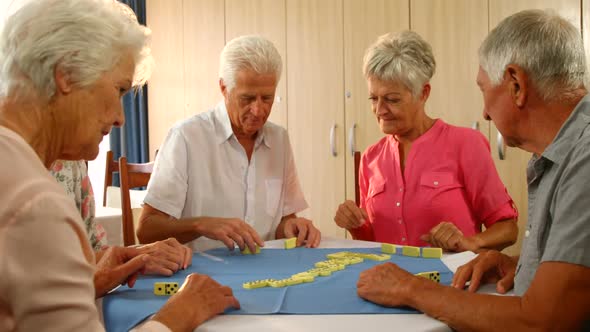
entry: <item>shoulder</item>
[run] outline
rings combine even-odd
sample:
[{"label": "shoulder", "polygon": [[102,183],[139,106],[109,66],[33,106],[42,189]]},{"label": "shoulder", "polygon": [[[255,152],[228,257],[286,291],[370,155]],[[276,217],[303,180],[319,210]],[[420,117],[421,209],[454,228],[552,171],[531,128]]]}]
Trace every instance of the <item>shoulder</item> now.
[{"label": "shoulder", "polygon": [[362,155],[362,159],[366,161],[368,160],[372,160],[378,158],[384,151],[386,149],[391,145],[392,145],[392,140],[390,136],[391,135],[387,135],[383,137],[378,141],[372,145],[369,146]]},{"label": "shoulder", "polygon": [[482,150],[488,152],[490,151],[490,145],[488,139],[478,130],[466,127],[461,127],[448,124],[440,120],[442,125],[441,136],[445,141],[446,144],[451,144],[459,150],[461,151],[468,150]]}]

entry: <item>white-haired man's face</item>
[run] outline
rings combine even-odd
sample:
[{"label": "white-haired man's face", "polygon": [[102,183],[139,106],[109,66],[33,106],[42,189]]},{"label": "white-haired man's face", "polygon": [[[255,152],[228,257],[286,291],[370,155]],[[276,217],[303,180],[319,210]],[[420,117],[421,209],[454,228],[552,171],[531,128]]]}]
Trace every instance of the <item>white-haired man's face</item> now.
[{"label": "white-haired man's face", "polygon": [[252,70],[241,70],[236,73],[235,86],[230,92],[221,81],[221,89],[225,99],[225,103],[232,126],[235,135],[239,137],[255,137],[256,133],[262,128],[269,117],[274,100],[277,84],[276,74],[260,74]]},{"label": "white-haired man's face", "polygon": [[502,135],[507,146],[516,147],[521,145],[517,129],[518,119],[517,120],[518,111],[511,97],[509,83],[507,78],[503,78],[502,82],[496,86],[493,86],[487,73],[480,66],[477,77],[477,83],[482,93],[484,104],[483,117],[487,120],[493,121],[498,130]]}]

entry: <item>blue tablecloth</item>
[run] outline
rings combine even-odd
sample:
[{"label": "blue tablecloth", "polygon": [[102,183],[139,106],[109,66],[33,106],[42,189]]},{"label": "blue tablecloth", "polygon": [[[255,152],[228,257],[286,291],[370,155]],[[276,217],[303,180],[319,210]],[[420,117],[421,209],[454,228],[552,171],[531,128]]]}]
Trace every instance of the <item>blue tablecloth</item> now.
[{"label": "blue tablecloth", "polygon": [[[207,252],[224,260],[220,262],[195,254],[190,268],[171,277],[140,277],[133,288],[122,287],[106,296],[103,301],[103,312],[107,331],[126,331],[157,311],[166,301],[167,297],[153,295],[153,283],[159,281],[178,282],[180,286],[187,275],[194,272],[208,275],[220,283],[231,287],[241,306],[241,310],[228,310],[225,314],[377,314],[418,313],[410,308],[385,308],[363,300],[357,296],[356,285],[360,272],[383,262],[379,262],[366,260],[362,263],[348,266],[345,270],[335,272],[329,277],[317,277],[313,283],[302,284],[283,288],[265,288],[249,290],[242,288],[243,282],[269,278],[278,279],[287,278],[293,274],[313,268],[315,263],[327,259],[326,254],[343,251],[370,253],[380,253],[380,248],[328,249],[316,249],[298,248],[290,250],[272,249],[262,249],[259,255],[242,255],[238,252],[231,252],[224,248],[219,248]],[[441,284],[451,284],[452,272],[438,259],[413,258],[393,254],[390,260],[411,273],[437,270],[441,273]]]}]

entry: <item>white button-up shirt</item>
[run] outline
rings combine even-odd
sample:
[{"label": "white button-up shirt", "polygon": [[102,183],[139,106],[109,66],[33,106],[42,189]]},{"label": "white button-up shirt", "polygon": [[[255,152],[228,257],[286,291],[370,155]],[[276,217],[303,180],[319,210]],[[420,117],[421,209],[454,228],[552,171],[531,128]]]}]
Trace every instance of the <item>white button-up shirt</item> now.
[{"label": "white button-up shirt", "polygon": [[[240,218],[252,226],[264,240],[273,239],[275,231],[283,216],[302,211],[308,207],[299,184],[288,134],[285,129],[268,121],[257,135],[253,153],[249,162],[245,151],[233,133],[225,105],[222,101],[212,110],[194,116],[175,125],[169,132],[158,154],[144,202],[161,211],[178,219],[196,217],[209,217]],[[204,250],[223,246],[222,242],[201,237],[190,244],[194,250]]]}]

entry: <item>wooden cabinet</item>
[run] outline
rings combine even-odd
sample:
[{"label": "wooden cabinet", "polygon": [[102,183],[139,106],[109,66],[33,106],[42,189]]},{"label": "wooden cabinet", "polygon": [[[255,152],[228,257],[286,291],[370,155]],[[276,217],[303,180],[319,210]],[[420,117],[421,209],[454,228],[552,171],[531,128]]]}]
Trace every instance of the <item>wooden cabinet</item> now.
[{"label": "wooden cabinet", "polygon": [[[516,205],[519,211],[519,235],[517,244],[504,250],[506,253],[515,255],[519,254],[528,218],[528,198],[526,178],[526,167],[531,156],[531,154],[521,149],[502,146],[501,136],[494,125],[492,123],[490,137],[490,141],[492,148],[492,154],[498,171],[502,180],[506,186]],[[489,9],[490,31],[504,18],[519,11],[526,9],[545,9],[550,8],[555,10],[561,15],[569,19],[573,24],[579,28],[581,27],[581,14],[580,1],[576,0],[566,0],[557,2],[549,0],[524,0],[520,1],[504,0],[490,0]],[[500,159],[499,147],[503,151],[504,157]]]},{"label": "wooden cabinet", "polygon": [[304,215],[311,218],[325,235],[344,237],[344,231],[334,224],[333,219],[336,207],[345,199],[344,153],[345,154],[343,79],[343,39],[342,0],[287,0],[287,59],[288,128],[291,139],[300,181],[310,208]]}]

